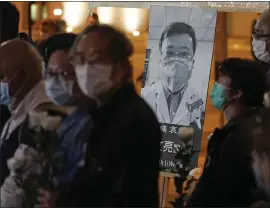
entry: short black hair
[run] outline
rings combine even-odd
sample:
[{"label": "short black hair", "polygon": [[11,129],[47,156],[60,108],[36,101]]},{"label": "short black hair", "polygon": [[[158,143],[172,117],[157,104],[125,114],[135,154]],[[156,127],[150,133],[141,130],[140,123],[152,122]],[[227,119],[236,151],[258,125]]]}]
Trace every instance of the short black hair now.
[{"label": "short black hair", "polygon": [[193,27],[185,23],[181,22],[174,22],[170,24],[169,24],[164,30],[161,35],[161,37],[159,42],[159,46],[160,52],[162,49],[162,45],[165,38],[172,36],[176,34],[187,34],[192,38],[193,46],[193,53],[195,54],[196,49],[197,45],[196,35],[194,30]]},{"label": "short black hair", "polygon": [[264,94],[267,90],[266,78],[266,74],[264,72],[260,63],[256,61],[252,60],[237,58],[228,58],[223,61],[219,67],[220,74],[227,76],[231,79],[232,83],[232,91],[236,92],[240,90],[242,93],[242,102],[248,107],[259,107],[263,106],[263,100]]},{"label": "short black hair", "polygon": [[82,38],[84,36],[92,32],[96,32],[108,38],[109,39],[108,52],[112,59],[112,61],[117,62],[121,61],[126,60],[133,54],[133,46],[129,39],[125,36],[125,34],[111,26],[103,24],[94,24],[96,25],[91,25],[87,27],[86,28],[77,38],[72,48],[71,53],[71,57],[76,50],[77,46],[77,45]]},{"label": "short black hair", "polygon": [[45,65],[46,68],[49,60],[49,59],[53,52],[57,51],[58,50],[62,50],[69,51],[71,48],[73,44],[76,39],[77,35],[76,35],[72,33],[61,33],[54,35],[43,42],[39,49],[40,53],[43,58]]},{"label": "short black hair", "polygon": [[13,39],[17,38],[18,36],[19,27],[20,15],[16,7],[16,6],[9,2],[3,2],[1,0],[0,5],[1,19],[1,38],[0,43],[3,42]]},{"label": "short black hair", "polygon": [[93,18],[97,21],[99,21],[99,17],[98,17],[97,13],[93,12],[92,14],[91,12],[91,17]]}]

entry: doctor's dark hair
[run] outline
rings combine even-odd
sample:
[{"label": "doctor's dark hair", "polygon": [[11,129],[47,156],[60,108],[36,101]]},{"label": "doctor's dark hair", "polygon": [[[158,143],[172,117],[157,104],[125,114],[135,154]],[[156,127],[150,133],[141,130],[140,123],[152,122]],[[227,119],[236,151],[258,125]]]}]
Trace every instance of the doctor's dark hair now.
[{"label": "doctor's dark hair", "polygon": [[242,91],[242,101],[246,107],[262,107],[263,105],[264,94],[267,90],[266,75],[263,70],[261,65],[256,61],[246,59],[236,58],[228,58],[223,61],[219,67],[219,71],[221,76],[227,76],[231,79],[232,83],[231,87],[233,92]]},{"label": "doctor's dark hair", "polygon": [[39,51],[41,55],[43,58],[45,65],[46,68],[50,57],[54,52],[59,50],[63,50],[68,52],[71,48],[76,39],[77,35],[76,35],[72,33],[61,33],[54,35],[46,40],[45,41],[39,48]]},{"label": "doctor's dark hair", "polygon": [[0,18],[1,24],[0,23],[1,29],[0,31],[1,33],[0,43],[3,42],[13,39],[17,38],[18,37],[19,23],[20,19],[20,15],[15,5],[9,2],[8,2],[2,1],[4,2],[0,2],[0,8],[1,16]]},{"label": "doctor's dark hair", "polygon": [[161,37],[159,43],[159,47],[160,53],[162,50],[162,45],[165,38],[178,34],[179,35],[183,34],[187,34],[192,38],[193,48],[193,53],[194,55],[196,50],[197,44],[196,35],[194,30],[193,27],[185,23],[181,22],[173,22],[165,28],[161,35]]},{"label": "doctor's dark hair", "polygon": [[108,25],[102,24],[98,24],[96,25],[92,25],[87,27],[77,38],[70,52],[70,57],[74,56],[78,44],[81,39],[86,35],[92,32],[95,32],[100,34],[109,39],[108,50],[108,52],[112,59],[112,61],[116,63],[120,61],[128,60],[129,58],[133,53],[133,48],[132,44],[128,38],[123,33],[112,27]]}]

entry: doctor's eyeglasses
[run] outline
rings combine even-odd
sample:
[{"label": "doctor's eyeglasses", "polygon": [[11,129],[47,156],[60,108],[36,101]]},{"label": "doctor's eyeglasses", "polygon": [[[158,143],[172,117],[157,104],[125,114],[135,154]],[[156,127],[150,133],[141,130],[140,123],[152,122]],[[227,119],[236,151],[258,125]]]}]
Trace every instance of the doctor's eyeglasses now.
[{"label": "doctor's eyeglasses", "polygon": [[186,52],[178,52],[166,51],[162,51],[161,55],[163,59],[168,59],[177,58],[184,61],[192,61],[193,59],[193,55],[188,52],[184,51]]}]

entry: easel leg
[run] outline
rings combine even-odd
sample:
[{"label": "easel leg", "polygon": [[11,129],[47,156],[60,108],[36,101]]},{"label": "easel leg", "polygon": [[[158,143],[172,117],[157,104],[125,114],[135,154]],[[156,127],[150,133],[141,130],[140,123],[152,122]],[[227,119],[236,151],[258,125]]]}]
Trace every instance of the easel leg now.
[{"label": "easel leg", "polygon": [[168,192],[169,184],[169,179],[171,178],[167,177],[163,177],[162,191],[161,196],[160,204],[160,208],[165,208],[166,202],[166,197]]}]

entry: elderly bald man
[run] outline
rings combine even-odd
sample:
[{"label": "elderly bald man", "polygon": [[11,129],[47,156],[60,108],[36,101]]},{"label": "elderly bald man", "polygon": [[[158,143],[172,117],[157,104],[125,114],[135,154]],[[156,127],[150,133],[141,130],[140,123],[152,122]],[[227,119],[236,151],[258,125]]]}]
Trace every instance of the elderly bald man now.
[{"label": "elderly bald man", "polygon": [[0,81],[7,85],[10,97],[11,97],[11,107],[12,115],[5,125],[1,134],[0,141],[0,168],[1,172],[0,177],[0,184],[2,185],[5,178],[9,175],[9,171],[7,167],[7,160],[12,157],[18,146],[18,137],[20,126],[25,120],[28,113],[42,104],[50,102],[50,99],[47,97],[42,79],[41,68],[41,58],[37,50],[27,42],[22,40],[16,39],[3,43],[0,48]]}]

